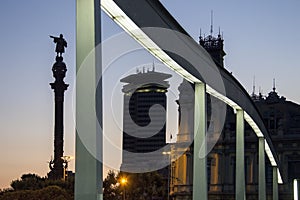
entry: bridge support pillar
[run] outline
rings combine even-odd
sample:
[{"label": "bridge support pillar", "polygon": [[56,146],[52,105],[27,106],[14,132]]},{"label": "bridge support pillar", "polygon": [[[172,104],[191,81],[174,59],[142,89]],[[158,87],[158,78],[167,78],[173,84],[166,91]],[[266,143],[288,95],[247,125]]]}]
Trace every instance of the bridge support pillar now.
[{"label": "bridge support pillar", "polygon": [[207,118],[206,113],[207,115],[206,94],[206,87],[204,83],[195,83],[195,97],[194,120],[194,150],[193,183],[193,200],[208,200],[207,189],[207,168],[206,147],[206,140],[207,122]]},{"label": "bridge support pillar", "polygon": [[259,145],[258,149],[259,153],[259,161],[258,163],[259,167],[258,182],[259,188],[258,192],[259,200],[266,200],[266,184],[265,167],[265,140],[263,137],[259,137],[258,140]]},{"label": "bridge support pillar", "polygon": [[236,195],[235,193],[236,199],[242,200],[246,200],[245,189],[245,171],[244,152],[244,112],[242,109],[238,109],[237,111],[236,109],[236,184]]},{"label": "bridge support pillar", "polygon": [[[75,179],[75,200],[82,200],[86,199],[93,200],[103,200],[102,187],[102,162],[102,133],[101,129],[102,123],[102,85],[100,81],[98,85],[97,81],[101,75],[101,52],[95,48],[101,41],[101,15],[100,0],[77,0],[76,3],[76,151],[75,170],[76,174]],[[84,61],[88,57],[88,61]]]},{"label": "bridge support pillar", "polygon": [[273,200],[278,200],[278,167],[274,166],[273,169]]}]

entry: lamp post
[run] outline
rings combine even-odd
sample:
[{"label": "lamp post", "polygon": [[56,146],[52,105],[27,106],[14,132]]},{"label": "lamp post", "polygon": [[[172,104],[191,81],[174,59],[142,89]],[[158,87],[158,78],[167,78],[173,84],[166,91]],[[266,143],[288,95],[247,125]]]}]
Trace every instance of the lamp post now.
[{"label": "lamp post", "polygon": [[69,156],[62,156],[61,158],[63,161],[63,178],[64,182],[66,179],[67,173],[66,175],[68,168],[68,163],[75,157]]},{"label": "lamp post", "polygon": [[125,200],[126,195],[125,194],[125,187],[127,183],[127,179],[125,177],[121,178],[121,182],[120,180],[121,185],[123,185],[123,200]]},{"label": "lamp post", "polygon": [[170,174],[171,168],[171,151],[167,151],[169,152],[162,152],[163,155],[168,155],[169,157],[168,173],[168,180],[167,185],[168,189],[167,187],[168,191],[167,189],[168,193],[168,198],[167,199],[169,200],[170,194],[170,178],[171,172]]}]

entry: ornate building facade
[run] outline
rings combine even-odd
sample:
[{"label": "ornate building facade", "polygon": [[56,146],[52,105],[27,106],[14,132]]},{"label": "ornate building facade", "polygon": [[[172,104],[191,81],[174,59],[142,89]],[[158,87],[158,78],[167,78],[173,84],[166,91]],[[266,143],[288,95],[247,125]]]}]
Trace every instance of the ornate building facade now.
[{"label": "ornate building facade", "polygon": [[[284,184],[279,185],[279,199],[289,200],[293,200],[293,179],[300,179],[300,105],[287,100],[283,97],[278,96],[274,86],[273,90],[266,96],[252,94],[252,98],[261,114],[269,133],[279,158],[283,175]],[[207,122],[211,130],[207,130],[211,137],[218,136],[217,142],[214,147],[209,153],[207,157],[208,191],[209,199],[218,200],[235,199],[235,172],[236,132],[235,115],[231,107],[227,107],[226,121],[220,134],[210,134],[218,131],[213,124],[217,123],[214,119],[210,119],[210,110],[215,108],[210,108],[209,103],[207,113],[209,119]],[[171,197],[176,200],[183,200],[192,199],[193,149],[193,144],[184,149],[175,149],[173,153],[184,152],[178,159],[174,159],[172,165],[172,172],[170,190]],[[247,199],[258,199],[258,139],[246,122],[245,125],[245,182]],[[188,143],[193,137],[193,131],[194,115],[193,111],[194,103],[194,95],[193,91],[189,92],[186,88],[191,87],[190,83],[184,81],[178,88],[180,93],[178,101],[180,117],[179,130],[176,143]],[[219,67],[224,67],[223,60],[225,53],[223,49],[223,39],[219,33],[217,37],[210,35],[204,38],[200,36],[200,45],[206,49],[210,54],[212,58]],[[272,167],[266,157],[266,177],[267,199],[272,199]],[[208,102],[213,99],[208,94]]]}]

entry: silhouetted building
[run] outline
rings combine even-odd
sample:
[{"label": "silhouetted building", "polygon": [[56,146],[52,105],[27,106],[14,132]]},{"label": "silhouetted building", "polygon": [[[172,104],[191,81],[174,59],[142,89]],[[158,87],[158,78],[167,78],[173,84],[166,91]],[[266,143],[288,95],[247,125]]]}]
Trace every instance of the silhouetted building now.
[{"label": "silhouetted building", "polygon": [[220,33],[220,30],[216,38],[212,35],[212,31],[211,29],[211,34],[206,37],[202,37],[202,35],[200,35],[199,40],[199,44],[209,53],[216,64],[217,65],[221,67],[224,67],[223,60],[224,62],[224,57],[226,54],[224,50],[223,51],[224,41]]},{"label": "silhouetted building", "polygon": [[[269,132],[272,142],[277,153],[280,161],[283,177],[284,184],[279,186],[279,199],[293,199],[293,179],[300,179],[300,143],[299,145],[300,137],[300,105],[290,101],[287,101],[285,97],[280,97],[276,91],[275,84],[274,82],[273,90],[266,97],[262,97],[262,95],[254,96],[254,101],[260,112],[264,121],[265,125]],[[272,181],[271,177],[266,181]],[[270,171],[272,169],[267,169]]]},{"label": "silhouetted building", "polygon": [[[123,87],[122,91],[124,95],[123,124],[123,150],[121,170],[122,171],[132,172],[138,165],[141,170],[153,167],[153,161],[149,156],[142,156],[142,153],[147,153],[154,152],[162,148],[166,145],[166,115],[167,101],[166,94],[169,84],[166,80],[171,77],[171,75],[154,71],[154,65],[152,70],[147,69],[147,72],[143,67],[143,70],[139,71],[135,74],[130,75],[122,79],[121,82],[126,83]],[[135,156],[138,152],[141,156]]]},{"label": "silhouetted building", "polygon": [[[300,105],[287,100],[283,97],[278,96],[274,85],[273,90],[266,96],[252,94],[252,98],[261,114],[281,164],[283,184],[279,184],[279,199],[289,200],[293,200],[293,179],[300,179]],[[225,124],[217,143],[207,156],[208,194],[210,200],[224,199],[235,199],[235,168],[236,156],[236,117],[231,107],[227,106],[227,112]],[[193,144],[184,149],[177,149],[172,153],[184,152],[183,155],[173,162],[171,188],[171,195],[174,200],[185,200],[192,199],[193,173]],[[257,137],[248,124],[245,122],[245,167],[246,199],[258,199],[258,141]],[[193,138],[194,108],[194,92],[187,89],[193,87],[189,82],[185,81],[178,88],[180,93],[178,101],[180,117],[179,131],[177,137],[177,144],[190,143]],[[218,66],[223,67],[223,58],[225,54],[223,47],[223,40],[219,34],[216,38],[211,35],[204,38],[200,37],[200,45],[206,49],[210,54],[212,58]],[[266,185],[267,199],[272,198],[272,168],[268,158],[266,157]],[[215,137],[214,132],[214,124],[217,121],[210,121],[210,106],[209,102],[212,97],[208,95],[207,99],[208,103],[208,119],[207,123],[211,130],[207,130],[211,137]]]}]

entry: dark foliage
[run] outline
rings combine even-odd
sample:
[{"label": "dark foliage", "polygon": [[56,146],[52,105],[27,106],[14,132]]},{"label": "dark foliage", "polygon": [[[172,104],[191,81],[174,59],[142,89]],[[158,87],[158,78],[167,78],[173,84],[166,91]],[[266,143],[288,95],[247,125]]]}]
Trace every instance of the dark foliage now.
[{"label": "dark foliage", "polygon": [[[103,194],[105,200],[121,200],[125,191],[126,199],[142,200],[163,199],[167,199],[167,190],[166,192],[167,184],[165,178],[160,174],[156,172],[140,173],[129,173],[121,172],[117,175],[112,171],[110,171],[107,176],[103,183]],[[120,184],[121,178],[126,178],[128,182],[124,185]]]},{"label": "dark foliage", "polygon": [[37,199],[46,200],[58,200],[63,199],[68,200],[74,198],[74,177],[68,177],[67,181],[59,180],[51,180],[44,177],[41,177],[35,174],[25,174],[21,176],[21,179],[11,181],[11,185],[12,189],[6,189],[0,192],[0,200],[8,200],[12,199],[16,200],[20,199],[21,200],[33,200]]},{"label": "dark foliage", "polygon": [[119,200],[121,199],[121,195],[120,184],[118,183],[118,179],[116,173],[113,171],[109,171],[107,176],[103,182],[103,196],[105,200]]},{"label": "dark foliage", "polygon": [[34,190],[25,190],[11,191],[3,193],[0,197],[0,200],[72,200],[73,198],[71,195],[66,192],[67,191],[57,186],[49,186],[42,189]]}]

